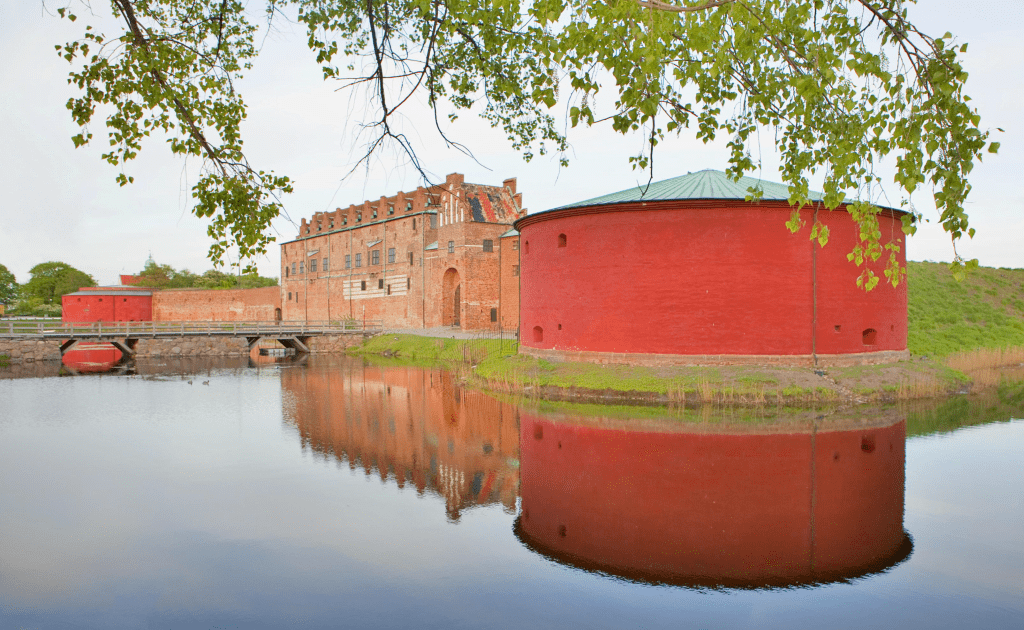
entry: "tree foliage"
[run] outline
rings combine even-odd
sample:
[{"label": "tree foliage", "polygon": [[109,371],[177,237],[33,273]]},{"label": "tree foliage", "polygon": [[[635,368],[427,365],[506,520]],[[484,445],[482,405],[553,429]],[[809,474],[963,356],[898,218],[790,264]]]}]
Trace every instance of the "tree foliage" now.
[{"label": "tree foliage", "polygon": [[0,305],[7,307],[13,306],[18,297],[19,289],[16,279],[13,273],[9,271],[7,267],[0,263]]},{"label": "tree foliage", "polygon": [[22,296],[33,303],[45,305],[60,305],[62,296],[76,291],[80,288],[96,286],[95,280],[89,275],[63,262],[47,262],[38,264],[30,269],[30,279],[21,288]]},{"label": "tree foliage", "polygon": [[136,275],[138,285],[160,289],[190,288],[213,289],[255,288],[279,285],[277,279],[250,274],[239,276],[212,269],[200,274],[196,274],[186,269],[177,270],[169,265],[160,265],[151,260],[146,263],[143,270]]},{"label": "tree foliage", "polygon": [[[893,160],[903,208],[913,211],[909,196],[923,186],[932,187],[942,226],[954,241],[974,234],[963,206],[970,189],[967,177],[984,152],[997,152],[963,88],[967,77],[960,60],[967,47],[948,33],[937,38],[923,33],[908,19],[907,8],[914,0],[529,0],[265,0],[265,20],[289,10],[304,26],[325,78],[348,88],[365,87],[372,117],[365,160],[386,144],[397,143],[419,165],[410,139],[394,129],[395,117],[417,93],[433,108],[441,134],[444,115],[454,121],[462,110],[478,113],[503,132],[526,159],[552,151],[566,164],[567,126],[609,124],[614,132],[644,134],[647,148],[629,158],[637,169],[653,168],[656,147],[672,134],[689,133],[706,142],[726,136],[730,152],[728,172],[736,177],[760,169],[760,141],[767,139],[781,158],[781,179],[789,185],[794,208],[808,203],[808,178],[815,173],[824,178],[825,208],[834,209],[848,194],[858,197],[850,212],[860,227],[861,241],[848,257],[865,268],[860,280],[868,289],[880,280],[870,265],[884,256],[884,275],[895,285],[903,275],[893,245],[883,245],[877,219],[879,164]],[[135,157],[144,137],[157,130],[167,134],[173,152],[203,158],[207,170],[193,189],[196,215],[211,218],[212,256],[217,261],[232,241],[246,257],[265,251],[267,226],[280,210],[278,194],[292,190],[289,179],[251,168],[243,155],[239,126],[246,108],[233,83],[257,56],[255,17],[240,0],[109,0],[124,29],[110,39],[87,26],[82,39],[57,48],[69,61],[83,64],[70,75],[82,94],[67,103],[75,120],[86,129],[98,107],[104,106],[110,151],[104,158],[118,166]],[[809,236],[824,245],[829,236],[823,225],[812,225]],[[794,232],[804,228],[795,212],[789,226]],[[73,139],[80,145],[92,138],[87,129]]]}]

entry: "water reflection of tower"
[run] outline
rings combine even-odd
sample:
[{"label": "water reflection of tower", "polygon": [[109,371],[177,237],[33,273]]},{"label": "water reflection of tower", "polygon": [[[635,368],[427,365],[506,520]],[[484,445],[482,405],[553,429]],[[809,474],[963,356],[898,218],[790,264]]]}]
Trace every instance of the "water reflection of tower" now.
[{"label": "water reflection of tower", "polygon": [[702,587],[755,588],[817,583],[846,579],[892,567],[910,553],[911,541],[903,529],[905,422],[896,418],[737,426],[695,425],[639,420],[616,423],[606,420],[543,416],[524,412],[521,417],[521,513],[515,527],[517,535],[528,547],[562,563],[640,581]]},{"label": "water reflection of tower", "polygon": [[448,516],[456,521],[463,510],[480,504],[502,503],[508,511],[514,510],[518,487],[518,424],[515,408],[482,393],[461,389],[448,372],[411,367],[384,367],[365,365],[359,360],[312,357],[306,370],[282,370],[286,414],[298,430],[304,447],[323,456],[347,462],[351,469],[362,468],[367,475],[376,474],[383,481],[393,480],[400,488],[411,482],[420,493],[432,492],[444,497]]}]

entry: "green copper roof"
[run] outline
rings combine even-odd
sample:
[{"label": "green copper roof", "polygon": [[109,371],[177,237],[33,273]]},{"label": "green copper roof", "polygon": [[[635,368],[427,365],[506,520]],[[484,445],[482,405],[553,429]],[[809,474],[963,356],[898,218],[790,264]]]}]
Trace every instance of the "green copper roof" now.
[{"label": "green copper roof", "polygon": [[[788,185],[758,179],[751,177],[743,177],[737,182],[729,178],[724,172],[708,169],[645,185],[638,186],[618,192],[556,208],[556,210],[578,207],[647,201],[677,200],[746,199],[750,187],[758,188],[763,191],[762,200],[789,200]],[[810,192],[809,197],[813,202],[824,199],[824,193]]]}]

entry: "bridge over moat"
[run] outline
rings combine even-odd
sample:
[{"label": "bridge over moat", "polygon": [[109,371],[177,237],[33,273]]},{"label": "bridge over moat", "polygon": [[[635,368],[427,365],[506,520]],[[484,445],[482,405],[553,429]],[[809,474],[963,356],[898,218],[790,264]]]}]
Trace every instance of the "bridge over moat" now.
[{"label": "bridge over moat", "polygon": [[19,341],[53,341],[59,343],[61,357],[82,342],[103,342],[112,344],[126,357],[134,356],[139,342],[144,339],[159,340],[214,337],[245,338],[250,351],[263,340],[272,340],[301,354],[310,352],[309,343],[310,338],[340,335],[373,334],[381,332],[382,321],[291,322],[285,321],[242,322],[208,321],[166,322],[145,321],[137,322],[58,322],[10,320],[0,323],[0,340]]}]

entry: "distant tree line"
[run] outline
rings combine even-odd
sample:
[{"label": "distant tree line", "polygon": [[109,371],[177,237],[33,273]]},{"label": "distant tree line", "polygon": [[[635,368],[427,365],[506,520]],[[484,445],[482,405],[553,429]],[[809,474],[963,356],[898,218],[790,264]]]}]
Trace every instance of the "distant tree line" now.
[{"label": "distant tree line", "polygon": [[[59,317],[61,313],[61,297],[84,287],[93,287],[97,284],[93,277],[63,262],[52,261],[39,264],[30,269],[30,279],[23,284],[18,284],[14,275],[6,266],[0,264],[0,302],[6,315],[49,317]],[[212,269],[200,274],[193,273],[186,269],[177,270],[169,265],[159,265],[150,259],[142,271],[136,274],[136,286],[160,289],[189,288],[210,289],[254,288],[278,285],[278,279],[252,275],[235,275]]]},{"label": "distant tree line", "polygon": [[136,274],[136,285],[160,289],[194,288],[207,289],[215,289],[258,288],[278,285],[278,279],[247,274],[236,275],[213,269],[200,274],[193,273],[187,269],[177,270],[169,265],[160,265],[149,259],[142,271]]}]

